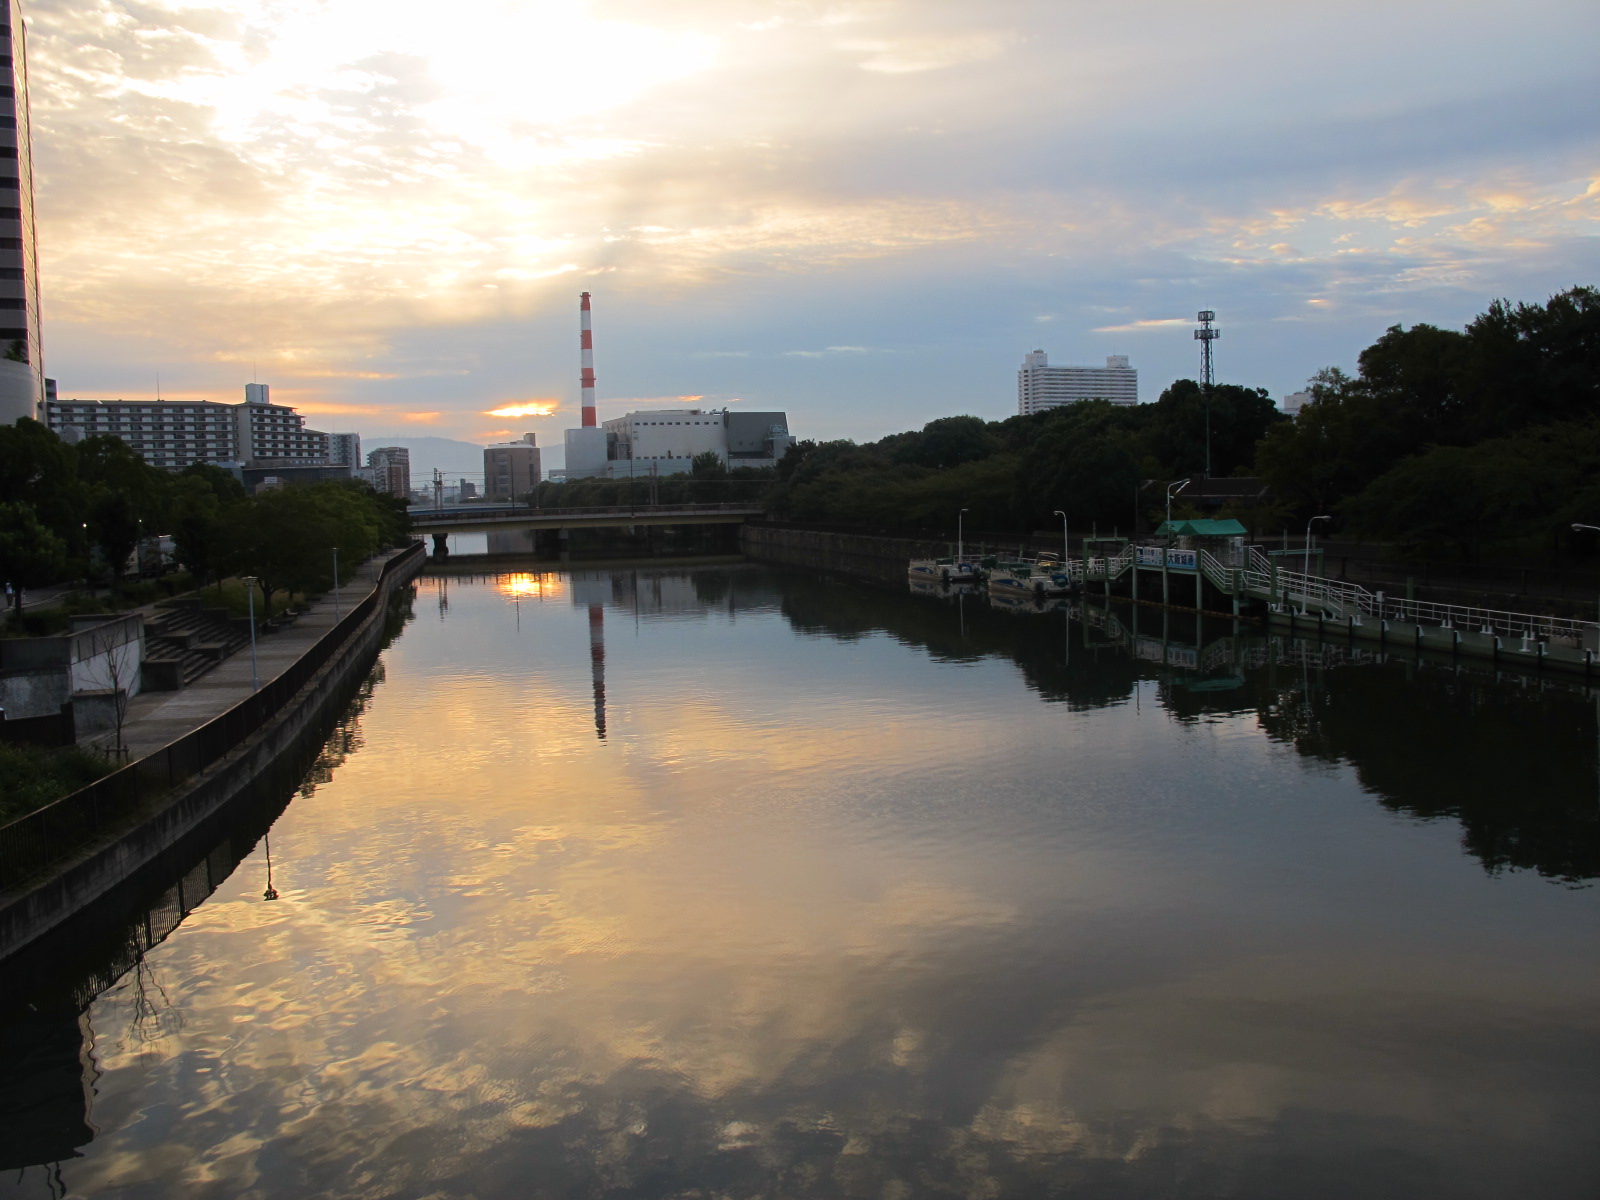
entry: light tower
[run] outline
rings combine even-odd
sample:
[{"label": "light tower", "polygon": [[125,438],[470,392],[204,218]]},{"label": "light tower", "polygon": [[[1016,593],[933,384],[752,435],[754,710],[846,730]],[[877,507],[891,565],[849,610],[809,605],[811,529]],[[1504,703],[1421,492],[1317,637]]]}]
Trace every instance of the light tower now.
[{"label": "light tower", "polygon": [[1194,338],[1202,343],[1202,387],[1209,392],[1213,385],[1213,358],[1212,343],[1222,335],[1220,329],[1213,328],[1212,324],[1215,320],[1215,312],[1211,310],[1201,310],[1196,318],[1202,323],[1202,328],[1193,331]]},{"label": "light tower", "polygon": [[1205,407],[1205,453],[1204,474],[1207,479],[1211,474],[1210,433],[1210,407],[1213,384],[1213,358],[1212,343],[1222,335],[1220,329],[1212,328],[1216,313],[1212,310],[1201,310],[1196,317],[1203,327],[1193,331],[1194,338],[1202,343],[1202,385]]},{"label": "light tower", "polygon": [[580,339],[581,369],[580,373],[582,428],[592,428],[597,426],[595,391],[596,384],[594,366],[591,321],[591,293],[582,292],[580,302]]}]

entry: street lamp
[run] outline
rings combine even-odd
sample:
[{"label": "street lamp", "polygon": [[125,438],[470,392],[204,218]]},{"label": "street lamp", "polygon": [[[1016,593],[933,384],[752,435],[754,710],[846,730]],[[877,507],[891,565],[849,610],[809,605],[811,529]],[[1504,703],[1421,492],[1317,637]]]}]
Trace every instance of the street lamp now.
[{"label": "street lamp", "polygon": [[249,611],[249,616],[251,643],[252,685],[253,691],[259,691],[256,632],[253,597],[255,587],[258,581],[257,577],[247,576],[241,578],[241,582],[246,586]]},{"label": "street lamp", "polygon": [[1171,523],[1172,498],[1192,481],[1188,477],[1173,484],[1168,485],[1166,497],[1166,528],[1169,542],[1172,536]]},{"label": "street lamp", "polygon": [[964,514],[969,510],[966,508],[961,508],[958,514],[958,550],[957,561],[959,565],[964,556]]},{"label": "street lamp", "polygon": [[1589,524],[1577,523],[1573,523],[1570,528],[1574,531],[1588,530],[1600,532],[1600,526]]},{"label": "street lamp", "polygon": [[1331,520],[1331,516],[1326,515],[1312,516],[1307,522],[1305,548],[1305,565],[1304,574],[1309,578],[1309,557],[1311,541],[1311,527],[1314,522]]},{"label": "street lamp", "polygon": [[340,601],[340,591],[338,563],[338,547],[334,545],[332,549],[333,567],[333,585],[336,616],[336,625],[342,618],[342,609]]},{"label": "street lamp", "polygon": [[1067,514],[1062,510],[1054,510],[1054,515],[1061,517],[1063,524],[1064,552],[1064,562],[1068,565],[1070,573],[1070,544]]}]

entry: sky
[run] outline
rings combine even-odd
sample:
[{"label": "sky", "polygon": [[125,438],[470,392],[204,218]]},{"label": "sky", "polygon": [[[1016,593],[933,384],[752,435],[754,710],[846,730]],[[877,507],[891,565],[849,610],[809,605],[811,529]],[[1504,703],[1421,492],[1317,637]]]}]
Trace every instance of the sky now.
[{"label": "sky", "polygon": [[26,4],[47,369],[64,397],[240,400],[254,378],[322,430],[495,441],[531,431],[548,447],[578,421],[578,293],[592,292],[601,419],[636,408],[687,405],[786,410],[796,437],[869,439],[961,412],[996,419],[1016,412],[1016,369],[1029,349],[1069,364],[1128,354],[1147,402],[1175,378],[1198,375],[1197,309],[1217,311],[1217,379],[1288,394],[1326,365],[1353,369],[1359,352],[1392,323],[1462,326],[1497,297],[1534,301],[1600,277],[1600,7],[1589,0],[1182,4],[1158,0],[859,0],[456,0],[446,5],[390,0],[32,0]]}]

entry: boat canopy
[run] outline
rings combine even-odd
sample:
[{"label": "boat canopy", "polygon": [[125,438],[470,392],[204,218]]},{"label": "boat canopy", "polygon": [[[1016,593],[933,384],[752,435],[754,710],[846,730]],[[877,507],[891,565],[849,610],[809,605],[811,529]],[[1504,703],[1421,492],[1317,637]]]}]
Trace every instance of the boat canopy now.
[{"label": "boat canopy", "polygon": [[1226,537],[1234,537],[1247,535],[1248,531],[1239,521],[1232,519],[1197,518],[1163,522],[1156,532],[1157,536]]}]

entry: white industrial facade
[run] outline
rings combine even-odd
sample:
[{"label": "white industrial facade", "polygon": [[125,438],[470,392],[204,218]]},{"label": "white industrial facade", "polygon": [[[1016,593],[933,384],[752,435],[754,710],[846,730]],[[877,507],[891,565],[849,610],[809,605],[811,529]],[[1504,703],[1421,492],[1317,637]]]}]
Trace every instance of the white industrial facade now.
[{"label": "white industrial facade", "polygon": [[1107,356],[1105,368],[1081,366],[1049,366],[1046,351],[1036,350],[1026,355],[1018,374],[1018,414],[1025,415],[1089,399],[1102,399],[1118,405],[1132,406],[1138,403],[1137,370],[1130,367],[1126,356]]},{"label": "white industrial facade", "polygon": [[773,466],[786,452],[791,442],[785,412],[735,412],[728,410],[672,409],[636,411],[604,423],[610,472],[613,477],[689,472],[694,457],[712,451],[728,466]]}]

